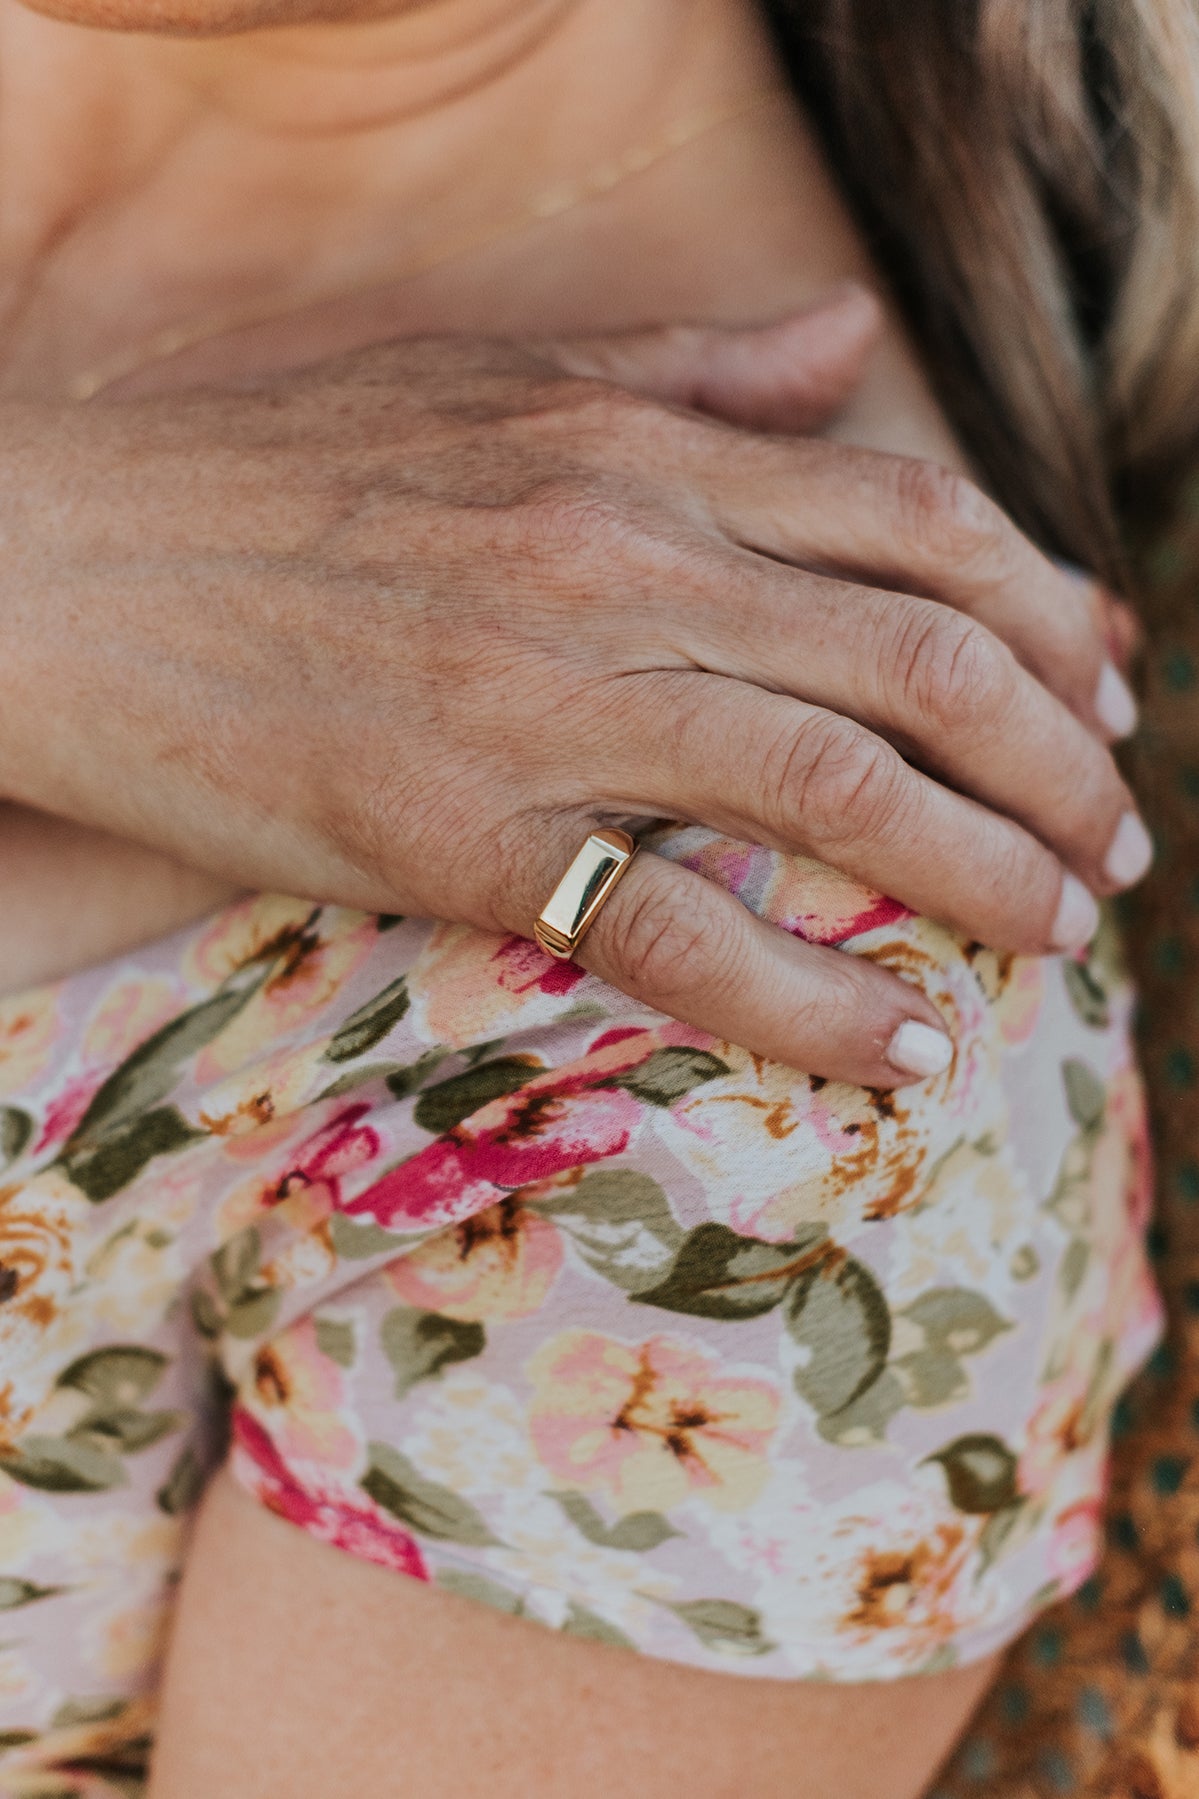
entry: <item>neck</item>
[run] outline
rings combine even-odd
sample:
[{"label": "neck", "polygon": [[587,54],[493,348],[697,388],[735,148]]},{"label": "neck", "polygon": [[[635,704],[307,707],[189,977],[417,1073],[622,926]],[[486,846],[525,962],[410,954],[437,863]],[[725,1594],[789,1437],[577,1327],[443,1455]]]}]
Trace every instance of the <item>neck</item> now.
[{"label": "neck", "polygon": [[112,313],[129,321],[150,267],[166,316],[192,296],[201,307],[253,289],[286,300],[373,275],[373,260],[401,260],[405,246],[465,233],[648,142],[693,108],[733,100],[771,79],[753,0],[441,0],[357,23],[311,23],[196,39],[88,29],[0,0],[0,63],[6,75],[0,118],[0,277],[7,289],[10,339],[33,289],[67,288],[90,276],[92,294],[112,292]]}]

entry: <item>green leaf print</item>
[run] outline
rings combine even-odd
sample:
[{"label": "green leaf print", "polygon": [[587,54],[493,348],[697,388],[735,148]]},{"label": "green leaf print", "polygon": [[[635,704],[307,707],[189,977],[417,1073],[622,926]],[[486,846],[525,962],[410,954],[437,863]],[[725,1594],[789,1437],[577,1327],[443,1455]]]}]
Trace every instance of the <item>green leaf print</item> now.
[{"label": "green leaf print", "polygon": [[655,1050],[641,1065],[616,1077],[608,1084],[625,1089],[646,1103],[669,1108],[696,1087],[730,1072],[728,1064],[709,1052],[685,1047],[666,1047]]},{"label": "green leaf print", "polygon": [[315,1340],[320,1352],[339,1367],[349,1369],[353,1367],[356,1357],[355,1333],[352,1321],[317,1315],[314,1320]]},{"label": "green leaf print", "polygon": [[667,1540],[680,1534],[660,1512],[646,1511],[629,1514],[608,1526],[588,1498],[580,1492],[568,1490],[550,1493],[573,1524],[588,1541],[600,1547],[621,1551],[640,1553],[649,1552]]},{"label": "green leaf print", "polygon": [[160,1155],[174,1153],[203,1138],[206,1133],[193,1129],[175,1107],[165,1106],[147,1112],[113,1128],[95,1145],[73,1138],[57,1160],[67,1178],[95,1203],[107,1200],[136,1179],[152,1159]]},{"label": "green leaf print", "polygon": [[0,1162],[6,1167],[17,1160],[27,1146],[34,1131],[34,1120],[25,1110],[12,1105],[0,1107]]},{"label": "green leaf print", "polygon": [[949,1351],[958,1356],[980,1353],[997,1336],[1013,1328],[1010,1322],[1002,1317],[984,1294],[968,1288],[944,1287],[929,1289],[896,1315],[920,1327],[928,1347]]},{"label": "green leaf print", "polygon": [[1063,978],[1067,994],[1076,1014],[1085,1025],[1097,1029],[1106,1029],[1110,1022],[1110,1005],[1107,990],[1089,961],[1078,961],[1068,957],[1062,964]]},{"label": "green leaf print", "polygon": [[447,1366],[474,1358],[482,1353],[486,1344],[484,1327],[479,1323],[459,1320],[414,1308],[399,1306],[386,1313],[380,1329],[381,1346],[396,1375],[395,1396],[400,1399],[419,1382],[435,1377]]},{"label": "green leaf print", "polygon": [[359,1224],[355,1218],[347,1218],[346,1213],[334,1213],[329,1220],[329,1242],[333,1247],[333,1253],[342,1261],[364,1261],[371,1256],[383,1256],[389,1249],[397,1255],[410,1247],[413,1239],[396,1231],[383,1231],[383,1227],[370,1220]]},{"label": "green leaf print", "polygon": [[1075,1058],[1069,1058],[1062,1064],[1062,1073],[1069,1110],[1076,1123],[1088,1130],[1094,1130],[1102,1123],[1106,1105],[1106,1093],[1101,1079],[1087,1063]]},{"label": "green leaf print", "polygon": [[176,1461],[167,1479],[156,1493],[156,1502],[160,1509],[169,1516],[178,1516],[187,1512],[198,1502],[205,1484],[205,1471],[195,1448],[188,1444]]},{"label": "green leaf print", "polygon": [[380,1507],[419,1533],[439,1540],[455,1542],[474,1547],[496,1546],[498,1542],[477,1510],[463,1497],[421,1475],[408,1459],[389,1445],[375,1442],[368,1445],[369,1467],[359,1484]]},{"label": "green leaf print", "polygon": [[561,1627],[563,1633],[617,1648],[632,1649],[637,1647],[626,1634],[591,1610],[572,1600],[569,1605],[567,1616]]},{"label": "green leaf print", "polygon": [[62,1593],[66,1589],[55,1586],[40,1586],[30,1581],[11,1577],[0,1577],[0,1611],[13,1610]]},{"label": "green leaf print", "polygon": [[970,1392],[970,1379],[961,1361],[944,1348],[929,1347],[894,1361],[892,1370],[900,1381],[906,1404],[918,1409],[929,1409],[963,1400]]},{"label": "green leaf print", "polygon": [[471,1571],[443,1568],[436,1572],[435,1583],[447,1591],[468,1599],[485,1604],[509,1616],[522,1616],[525,1610],[524,1602],[520,1594],[484,1576]]},{"label": "green leaf print", "polygon": [[79,1124],[66,1143],[65,1159],[94,1146],[120,1128],[133,1123],[155,1108],[173,1091],[186,1064],[233,1020],[268,978],[270,963],[246,965],[213,996],[172,1020],[140,1045],[96,1092]]},{"label": "green leaf print", "polygon": [[652,1288],[633,1292],[635,1302],[652,1305],[674,1312],[725,1320],[741,1320],[765,1314],[779,1304],[792,1283],[825,1257],[828,1239],[824,1226],[808,1225],[789,1243],[775,1244],[739,1235],[724,1225],[709,1220],[688,1233],[665,1280]]},{"label": "green leaf print", "polygon": [[257,1227],[247,1226],[224,1241],[211,1256],[211,1266],[218,1290],[227,1303],[235,1302],[245,1294],[259,1268],[261,1257],[261,1238]]},{"label": "green leaf print", "polygon": [[704,1599],[667,1605],[666,1609],[671,1611],[710,1649],[745,1655],[759,1655],[771,1652],[776,1646],[764,1635],[759,1613],[740,1603],[719,1599]]},{"label": "green leaf print", "polygon": [[396,1076],[406,1072],[402,1064],[381,1061],[348,1069],[324,1088],[319,1097],[322,1101],[341,1096],[369,1085],[386,1083]]},{"label": "green leaf print", "polygon": [[818,1416],[816,1424],[819,1435],[827,1441],[849,1448],[870,1446],[882,1443],[891,1420],[910,1401],[895,1367],[888,1367],[856,1400],[835,1412]]},{"label": "green leaf print", "polygon": [[324,1060],[336,1064],[356,1058],[382,1041],[403,1018],[410,1007],[406,978],[402,976],[390,984],[345,1020],[332,1038],[324,1053]]},{"label": "green leaf print", "polygon": [[119,1718],[129,1702],[121,1699],[94,1698],[68,1699],[55,1711],[51,1719],[51,1728],[55,1730],[72,1729],[81,1726],[110,1722]]},{"label": "green leaf print", "polygon": [[572,1190],[538,1203],[537,1210],[554,1216],[589,1267],[634,1297],[663,1277],[684,1242],[684,1232],[675,1219],[663,1188],[649,1176],[633,1170],[615,1168],[590,1171]]},{"label": "green leaf print", "polygon": [[835,1413],[850,1405],[871,1387],[886,1365],[891,1338],[891,1318],[885,1297],[873,1274],[851,1256],[812,1270],[796,1281],[786,1306],[786,1325],[793,1339],[808,1352],[808,1358],[792,1376],[797,1393],[820,1415]]},{"label": "green leaf print", "polygon": [[523,1087],[545,1071],[542,1063],[524,1056],[507,1056],[481,1063],[424,1090],[417,1101],[413,1115],[415,1122],[423,1129],[435,1135],[443,1134],[494,1100]]},{"label": "green leaf print", "polygon": [[199,1289],[193,1301],[193,1314],[203,1335],[218,1335],[222,1327],[239,1339],[248,1340],[265,1333],[273,1325],[281,1303],[281,1293],[276,1289],[262,1284],[257,1278],[261,1254],[261,1240],[257,1227],[247,1226],[223,1243],[212,1255],[210,1262],[222,1305],[218,1306],[210,1297],[204,1306],[198,1306]]},{"label": "green leaf print", "polygon": [[393,1068],[386,1076],[386,1084],[393,1097],[400,1099],[408,1098],[420,1089],[428,1079],[452,1052],[444,1048],[435,1048],[425,1052],[413,1063]]},{"label": "green leaf print", "polygon": [[1017,1456],[995,1435],[976,1433],[960,1437],[925,1459],[939,1464],[945,1472],[951,1502],[959,1510],[968,1514],[997,1513],[1011,1506],[1018,1498],[1016,1483]]},{"label": "green leaf print", "polygon": [[108,1451],[65,1437],[31,1435],[24,1438],[17,1450],[0,1457],[0,1469],[22,1484],[45,1491],[64,1492],[102,1491],[125,1484],[127,1477],[119,1457]]},{"label": "green leaf print", "polygon": [[92,1412],[67,1434],[71,1441],[90,1445],[117,1455],[133,1453],[150,1446],[183,1426],[186,1420],[182,1413],[170,1411],[141,1412],[130,1409]]},{"label": "green leaf print", "polygon": [[1007,1546],[1016,1526],[1020,1522],[1026,1503],[1023,1498],[1017,1498],[1012,1504],[1003,1506],[989,1516],[979,1536],[978,1547],[983,1571],[994,1563]]},{"label": "green leaf print", "polygon": [[189,1303],[192,1320],[198,1333],[207,1340],[213,1341],[219,1337],[222,1326],[222,1314],[213,1296],[203,1288],[196,1287],[191,1293]]},{"label": "green leaf print", "polygon": [[81,1392],[101,1407],[133,1407],[154,1389],[168,1364],[168,1358],[161,1352],[138,1345],[119,1345],[90,1352],[76,1359],[57,1377],[56,1386]]},{"label": "green leaf print", "polygon": [[230,1334],[241,1340],[249,1340],[264,1334],[274,1325],[282,1300],[280,1291],[273,1288],[261,1288],[249,1292],[229,1307],[225,1320],[225,1327]]},{"label": "green leaf print", "polygon": [[329,1219],[328,1226],[332,1248],[340,1260],[364,1260],[387,1252],[402,1253],[411,1239],[403,1234],[390,1232],[372,1221],[358,1222],[345,1214],[334,1212]]}]

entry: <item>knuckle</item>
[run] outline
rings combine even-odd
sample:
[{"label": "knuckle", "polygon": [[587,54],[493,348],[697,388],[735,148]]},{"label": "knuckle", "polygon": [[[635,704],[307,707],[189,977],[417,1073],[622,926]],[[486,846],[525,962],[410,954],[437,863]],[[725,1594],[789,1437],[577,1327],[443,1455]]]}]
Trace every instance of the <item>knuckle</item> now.
[{"label": "knuckle", "polygon": [[932,563],[957,568],[963,565],[998,574],[1007,570],[1014,559],[1018,536],[999,508],[969,479],[932,461],[911,460],[901,463],[897,471],[900,523],[906,539]]},{"label": "knuckle", "polygon": [[572,564],[593,559],[599,546],[608,547],[632,534],[633,520],[628,503],[606,482],[592,473],[582,471],[553,476],[538,483],[521,501],[513,521],[521,552],[541,562]]},{"label": "knuckle", "polygon": [[684,894],[648,881],[630,897],[619,922],[619,940],[612,946],[625,978],[637,993],[666,1010],[702,985],[707,994],[736,961],[736,919],[728,908],[688,905]]},{"label": "knuckle", "polygon": [[768,792],[773,796],[782,836],[798,822],[807,834],[827,846],[849,838],[869,837],[894,822],[901,810],[907,769],[899,755],[885,742],[857,724],[832,715],[820,715],[792,737],[782,751],[776,773],[768,781]]},{"label": "knuckle", "polygon": [[655,417],[662,409],[653,399],[608,379],[579,375],[567,375],[554,386],[551,409],[541,415],[554,434],[566,433],[571,436],[607,440],[637,434],[651,417]]},{"label": "knuckle", "polygon": [[960,731],[964,724],[974,729],[981,719],[1006,709],[1016,665],[1010,651],[989,631],[968,618],[948,610],[937,610],[932,616],[920,615],[902,634],[892,664],[907,709],[942,733]]}]

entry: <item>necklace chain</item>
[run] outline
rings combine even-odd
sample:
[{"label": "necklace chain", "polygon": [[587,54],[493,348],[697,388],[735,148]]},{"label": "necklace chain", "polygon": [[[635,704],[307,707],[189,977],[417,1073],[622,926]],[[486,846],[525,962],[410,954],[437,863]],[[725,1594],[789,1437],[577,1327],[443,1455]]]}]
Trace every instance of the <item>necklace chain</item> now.
[{"label": "necklace chain", "polygon": [[730,101],[713,103],[676,118],[659,136],[605,161],[573,181],[563,181],[540,190],[519,209],[475,233],[463,232],[434,243],[402,266],[363,283],[318,294],[284,307],[246,306],[173,324],[79,372],[69,383],[66,396],[81,403],[93,399],[124,378],[218,337],[296,315],[312,307],[361,296],[412,280],[473,251],[483,249],[535,225],[553,219],[607,194],[718,127],[738,120],[785,96],[786,90],[776,84]]}]

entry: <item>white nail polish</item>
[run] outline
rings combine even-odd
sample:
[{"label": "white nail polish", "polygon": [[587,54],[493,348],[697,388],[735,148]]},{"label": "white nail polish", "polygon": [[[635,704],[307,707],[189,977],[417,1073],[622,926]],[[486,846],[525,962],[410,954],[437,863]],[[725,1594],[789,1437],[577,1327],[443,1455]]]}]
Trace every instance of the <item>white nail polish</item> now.
[{"label": "white nail polish", "polygon": [[1144,875],[1153,860],[1153,844],[1148,832],[1139,816],[1130,810],[1123,815],[1112,840],[1104,865],[1104,872],[1112,883],[1120,887],[1131,886]]},{"label": "white nail polish", "polygon": [[1114,739],[1121,740],[1133,734],[1137,726],[1139,714],[1134,695],[1112,661],[1104,661],[1094,700],[1094,710],[1099,721]]},{"label": "white nail polish", "polygon": [[926,1078],[939,1073],[948,1067],[954,1052],[953,1042],[945,1033],[916,1020],[906,1020],[894,1033],[887,1048],[887,1059],[902,1072]]},{"label": "white nail polish", "polygon": [[1063,878],[1059,905],[1052,929],[1050,948],[1063,953],[1083,948],[1092,940],[1099,926],[1099,907],[1093,895],[1075,876],[1066,873]]}]

